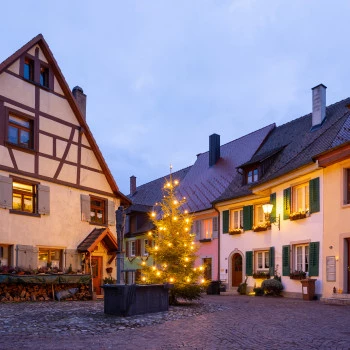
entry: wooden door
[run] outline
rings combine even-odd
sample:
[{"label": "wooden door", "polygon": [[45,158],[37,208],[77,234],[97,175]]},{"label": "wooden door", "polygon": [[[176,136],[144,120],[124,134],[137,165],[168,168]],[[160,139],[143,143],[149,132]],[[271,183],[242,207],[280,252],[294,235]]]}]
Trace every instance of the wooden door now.
[{"label": "wooden door", "polygon": [[232,287],[238,287],[241,282],[242,284],[242,256],[239,254],[237,253],[233,255],[232,260]]},{"label": "wooden door", "polygon": [[91,259],[92,275],[93,287],[93,291],[96,292],[97,295],[101,295],[101,291],[102,273],[102,257],[98,256],[92,256]]},{"label": "wooden door", "polygon": [[205,269],[204,272],[204,276],[205,280],[209,281],[212,280],[212,258],[203,258],[203,264]]}]

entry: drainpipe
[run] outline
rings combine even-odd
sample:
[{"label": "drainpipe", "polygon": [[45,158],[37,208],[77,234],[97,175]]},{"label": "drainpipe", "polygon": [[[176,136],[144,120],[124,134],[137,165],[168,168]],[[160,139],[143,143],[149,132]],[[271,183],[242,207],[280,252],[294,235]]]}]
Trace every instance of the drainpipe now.
[{"label": "drainpipe", "polygon": [[217,253],[218,259],[218,269],[217,274],[218,272],[217,279],[219,282],[220,278],[220,213],[218,209],[213,204],[213,208],[218,214],[218,255]]}]

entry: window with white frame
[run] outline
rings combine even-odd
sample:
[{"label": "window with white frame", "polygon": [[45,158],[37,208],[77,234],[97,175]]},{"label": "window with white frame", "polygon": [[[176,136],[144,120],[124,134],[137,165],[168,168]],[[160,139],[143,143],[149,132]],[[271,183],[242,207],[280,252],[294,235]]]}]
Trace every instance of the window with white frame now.
[{"label": "window with white frame", "polygon": [[201,227],[201,239],[211,239],[212,237],[212,218],[208,219],[206,219],[202,220]]},{"label": "window with white frame", "polygon": [[243,229],[243,209],[241,208],[239,209],[231,210],[230,215],[230,229]]},{"label": "window with white frame", "polygon": [[269,270],[269,255],[270,255],[269,251],[261,250],[263,251],[256,251],[255,254],[255,271],[265,271]]},{"label": "window with white frame", "polygon": [[295,212],[305,212],[309,210],[309,182],[307,182],[293,187],[292,190],[292,211]]},{"label": "window with white frame", "polygon": [[130,244],[129,247],[129,256],[136,256],[136,241],[134,240],[132,241],[130,241],[129,244]]},{"label": "window with white frame", "polygon": [[299,245],[294,245],[293,248],[293,256],[294,258],[293,267],[295,271],[299,271],[308,272],[309,270],[309,244],[301,244]]}]

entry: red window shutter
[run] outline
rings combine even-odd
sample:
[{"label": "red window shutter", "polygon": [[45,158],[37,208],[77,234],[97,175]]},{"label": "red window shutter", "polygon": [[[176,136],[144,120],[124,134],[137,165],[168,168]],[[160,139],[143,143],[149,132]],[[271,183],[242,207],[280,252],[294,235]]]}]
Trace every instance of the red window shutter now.
[{"label": "red window shutter", "polygon": [[136,251],[135,255],[138,256],[142,255],[141,254],[141,241],[142,240],[138,239],[136,241]]},{"label": "red window shutter", "polygon": [[125,243],[126,253],[126,257],[129,257],[129,241],[126,241]]}]

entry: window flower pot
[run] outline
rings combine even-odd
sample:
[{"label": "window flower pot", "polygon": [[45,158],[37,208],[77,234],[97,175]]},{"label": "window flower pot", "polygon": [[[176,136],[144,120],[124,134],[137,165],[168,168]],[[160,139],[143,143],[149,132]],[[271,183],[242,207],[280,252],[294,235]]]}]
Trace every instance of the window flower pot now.
[{"label": "window flower pot", "polygon": [[301,280],[306,278],[306,272],[300,271],[297,271],[290,273],[290,279],[295,280]]},{"label": "window flower pot", "polygon": [[235,235],[243,233],[243,230],[241,229],[232,229],[230,230],[229,231],[229,235]]},{"label": "window flower pot", "polygon": [[307,213],[305,212],[294,212],[296,213],[291,213],[289,217],[289,218],[291,221],[303,219],[307,217]]},{"label": "window flower pot", "polygon": [[267,229],[270,227],[267,225],[259,225],[257,226],[253,226],[253,230],[254,232],[258,232],[267,231]]},{"label": "window flower pot", "polygon": [[258,273],[253,273],[253,278],[256,279],[266,279],[270,278],[270,274],[267,272],[256,272]]}]

